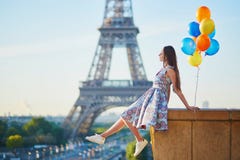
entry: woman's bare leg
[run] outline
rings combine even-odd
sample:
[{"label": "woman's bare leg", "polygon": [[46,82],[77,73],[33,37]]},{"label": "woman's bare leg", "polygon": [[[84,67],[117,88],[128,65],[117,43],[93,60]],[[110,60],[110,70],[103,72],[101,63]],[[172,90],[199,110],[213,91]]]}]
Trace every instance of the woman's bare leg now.
[{"label": "woman's bare leg", "polygon": [[105,138],[106,138],[111,135],[118,132],[119,131],[125,126],[125,124],[122,118],[118,118],[120,119],[118,120],[107,130],[100,135]]},{"label": "woman's bare leg", "polygon": [[106,138],[111,135],[118,132],[119,131],[126,125],[134,135],[137,141],[142,141],[143,139],[139,132],[138,133],[138,129],[129,122],[124,120],[124,119],[121,118],[113,124],[110,128],[101,134],[102,137]]},{"label": "woman's bare leg", "polygon": [[131,125],[133,124],[129,122],[124,120],[125,119],[122,119],[126,126],[128,126],[128,127],[132,133],[133,133],[135,137],[138,142],[143,141],[143,138],[140,134],[138,130],[135,126]]}]

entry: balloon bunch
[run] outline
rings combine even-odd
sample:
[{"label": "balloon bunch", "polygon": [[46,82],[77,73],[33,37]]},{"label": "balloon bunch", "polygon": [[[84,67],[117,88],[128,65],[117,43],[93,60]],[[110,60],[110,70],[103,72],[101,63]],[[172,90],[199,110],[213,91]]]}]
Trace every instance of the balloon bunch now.
[{"label": "balloon bunch", "polygon": [[185,53],[183,54],[189,55],[188,59],[188,63],[192,66],[197,67],[202,63],[202,59],[201,52],[205,52],[205,55],[210,56],[214,55],[218,52],[219,48],[219,44],[217,40],[213,39],[216,33],[214,21],[210,18],[211,14],[209,8],[205,6],[202,6],[197,9],[196,16],[197,22],[195,21],[190,22],[188,26],[188,33],[193,37],[187,37],[182,40],[182,45],[181,50]]}]

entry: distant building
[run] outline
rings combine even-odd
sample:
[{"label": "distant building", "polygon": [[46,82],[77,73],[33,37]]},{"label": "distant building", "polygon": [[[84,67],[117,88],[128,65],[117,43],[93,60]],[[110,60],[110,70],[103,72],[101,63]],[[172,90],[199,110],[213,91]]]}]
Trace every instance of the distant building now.
[{"label": "distant building", "polygon": [[203,100],[202,107],[203,108],[209,108],[209,101],[205,100],[204,102]]},{"label": "distant building", "polygon": [[32,118],[37,117],[44,117],[47,121],[54,122],[55,122],[55,123],[60,125],[63,121],[65,117],[63,116],[0,116],[0,120],[5,120],[9,123],[14,122],[14,121],[19,123],[24,124],[31,120]]},{"label": "distant building", "polygon": [[102,115],[101,114],[98,118],[97,116],[96,122],[104,123],[108,122],[107,123],[111,122],[109,123],[114,122],[119,119],[120,115],[116,114],[117,113],[110,112],[110,113]]}]

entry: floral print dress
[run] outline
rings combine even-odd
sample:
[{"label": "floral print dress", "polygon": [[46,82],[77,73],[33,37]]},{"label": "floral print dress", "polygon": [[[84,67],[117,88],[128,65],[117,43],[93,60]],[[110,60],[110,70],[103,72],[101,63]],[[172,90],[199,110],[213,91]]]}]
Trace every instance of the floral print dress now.
[{"label": "floral print dress", "polygon": [[171,83],[170,79],[166,77],[166,71],[171,68],[172,69],[174,68],[171,66],[167,66],[163,68],[155,75],[155,77],[153,82],[153,86],[147,90],[147,91],[125,110],[121,115],[122,118],[127,121],[131,123],[136,127],[140,129],[145,129],[149,127],[149,126],[153,126],[156,130],[167,130],[168,128],[167,120],[168,104],[168,92],[170,88]]}]

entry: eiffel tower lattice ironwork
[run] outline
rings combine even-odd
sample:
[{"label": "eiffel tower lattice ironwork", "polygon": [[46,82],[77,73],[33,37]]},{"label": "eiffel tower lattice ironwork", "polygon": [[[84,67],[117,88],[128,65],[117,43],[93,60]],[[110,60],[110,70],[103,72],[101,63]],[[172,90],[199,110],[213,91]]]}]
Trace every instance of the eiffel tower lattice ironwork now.
[{"label": "eiffel tower lattice ironwork", "polygon": [[[98,43],[95,53],[88,75],[87,80],[81,83],[80,88],[80,95],[64,121],[63,126],[66,131],[66,136],[70,138],[74,138],[79,135],[86,135],[89,129],[98,115],[110,108],[120,106],[125,106],[132,103],[152,85],[152,82],[148,81],[140,53],[136,37],[140,30],[134,25],[133,17],[132,4],[132,0],[106,0],[103,23],[99,30],[101,34]],[[131,80],[109,80],[109,74],[112,56],[112,52],[115,47],[122,47],[126,48],[126,51],[130,70]]]}]

